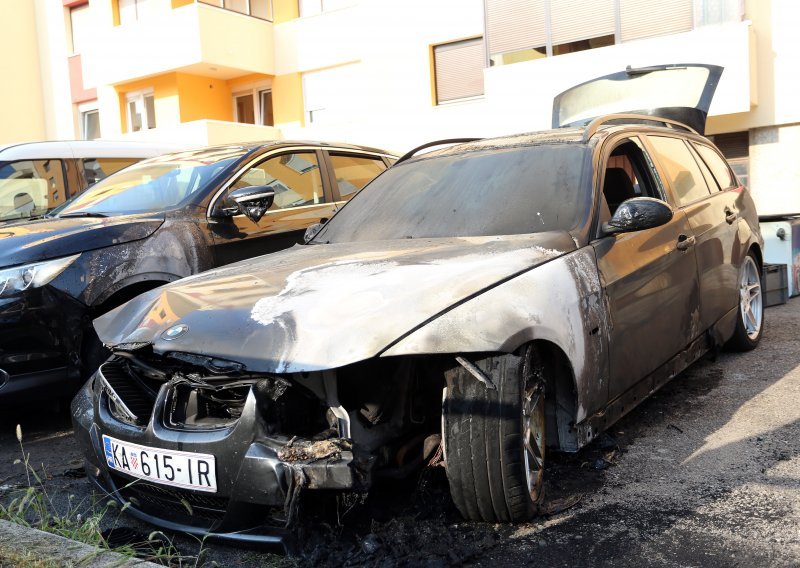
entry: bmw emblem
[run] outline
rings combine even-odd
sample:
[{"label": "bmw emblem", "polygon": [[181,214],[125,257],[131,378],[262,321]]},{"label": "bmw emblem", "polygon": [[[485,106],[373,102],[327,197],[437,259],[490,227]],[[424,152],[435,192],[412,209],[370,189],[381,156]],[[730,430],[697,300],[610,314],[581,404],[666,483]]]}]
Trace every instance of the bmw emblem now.
[{"label": "bmw emblem", "polygon": [[161,334],[161,338],[168,341],[174,340],[184,335],[188,330],[188,325],[182,324],[171,326]]}]

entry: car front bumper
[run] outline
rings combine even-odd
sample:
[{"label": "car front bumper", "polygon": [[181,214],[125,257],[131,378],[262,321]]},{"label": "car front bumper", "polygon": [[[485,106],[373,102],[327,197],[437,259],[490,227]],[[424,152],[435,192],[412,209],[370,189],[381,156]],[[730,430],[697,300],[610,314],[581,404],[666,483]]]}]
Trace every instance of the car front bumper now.
[{"label": "car front bumper", "polygon": [[[106,383],[101,378],[102,368],[78,393],[72,404],[72,417],[75,435],[84,452],[88,477],[100,488],[126,507],[126,511],[147,522],[165,529],[230,541],[291,546],[292,536],[291,523],[295,501],[301,489],[351,490],[363,487],[366,479],[349,449],[321,458],[288,460],[282,451],[298,442],[291,437],[267,433],[251,390],[239,420],[223,428],[187,431],[168,428],[162,419],[166,410],[168,386],[161,389],[153,407],[152,414],[146,427],[125,423],[113,414]],[[188,490],[132,476],[107,466],[103,444],[103,434],[130,443],[158,449],[214,455],[216,464],[217,493]]]},{"label": "car front bumper", "polygon": [[6,406],[43,398],[56,398],[73,394],[80,386],[80,344],[83,330],[88,316],[86,307],[78,301],[51,287],[45,286],[8,297],[0,298],[0,373],[0,405]]}]

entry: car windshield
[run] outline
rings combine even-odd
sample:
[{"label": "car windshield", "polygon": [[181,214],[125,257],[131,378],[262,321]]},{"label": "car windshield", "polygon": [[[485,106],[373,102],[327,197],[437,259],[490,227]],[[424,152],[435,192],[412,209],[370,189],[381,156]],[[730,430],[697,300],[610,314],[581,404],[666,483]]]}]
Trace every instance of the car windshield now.
[{"label": "car windshield", "polygon": [[533,146],[491,149],[433,156],[394,166],[378,177],[351,200],[320,232],[312,241],[319,243],[382,240],[410,238],[485,236],[520,234],[572,229],[582,222],[590,207],[591,197],[583,189],[582,178],[589,161],[589,150],[585,145],[554,144]]},{"label": "car windshield", "polygon": [[227,148],[196,152],[184,152],[151,159],[129,167],[104,179],[73,199],[56,213],[59,217],[80,216],[102,216],[163,211],[178,205],[197,192],[206,188],[211,181],[231,164],[247,152],[244,148]]}]

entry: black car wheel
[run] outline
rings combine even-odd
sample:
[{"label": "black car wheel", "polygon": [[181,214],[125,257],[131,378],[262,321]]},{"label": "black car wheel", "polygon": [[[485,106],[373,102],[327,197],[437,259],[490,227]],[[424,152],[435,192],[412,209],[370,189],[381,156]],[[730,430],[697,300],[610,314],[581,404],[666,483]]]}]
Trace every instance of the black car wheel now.
[{"label": "black car wheel", "polygon": [[763,298],[761,284],[761,276],[758,264],[752,252],[746,256],[739,269],[739,302],[736,327],[735,331],[728,344],[733,349],[739,351],[746,351],[751,350],[757,346],[763,333]]},{"label": "black car wheel", "polygon": [[[543,369],[536,349],[529,344],[519,354],[491,355],[471,362],[472,372],[462,364],[446,372],[447,388],[443,412],[443,435],[448,478],[453,501],[465,518],[490,522],[518,522],[528,520],[535,514],[543,496],[543,478],[545,450],[545,422]],[[482,373],[487,382],[477,379],[474,373]]]}]

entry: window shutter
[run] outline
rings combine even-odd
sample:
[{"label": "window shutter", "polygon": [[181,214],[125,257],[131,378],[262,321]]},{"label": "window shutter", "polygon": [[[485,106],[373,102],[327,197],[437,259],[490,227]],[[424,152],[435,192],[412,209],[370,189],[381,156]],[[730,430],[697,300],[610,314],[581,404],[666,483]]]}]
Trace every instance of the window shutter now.
[{"label": "window shutter", "polygon": [[749,156],[749,131],[720,134],[710,137],[717,147],[728,160],[741,158],[745,158]]},{"label": "window shutter", "polygon": [[484,53],[482,37],[436,46],[434,48],[436,95],[438,103],[469,97],[482,95],[484,91],[483,79]]},{"label": "window shutter", "polygon": [[545,0],[486,0],[486,23],[488,50],[490,55],[494,55],[538,47],[546,46],[546,19]]},{"label": "window shutter", "polygon": [[556,2],[551,2],[551,36],[553,46],[601,36],[614,35],[615,29],[614,0],[594,0],[590,3],[583,0],[560,0]]},{"label": "window shutter", "polygon": [[640,38],[679,33],[693,30],[693,0],[674,0],[667,2],[663,0],[620,0],[621,36],[623,42]]}]

